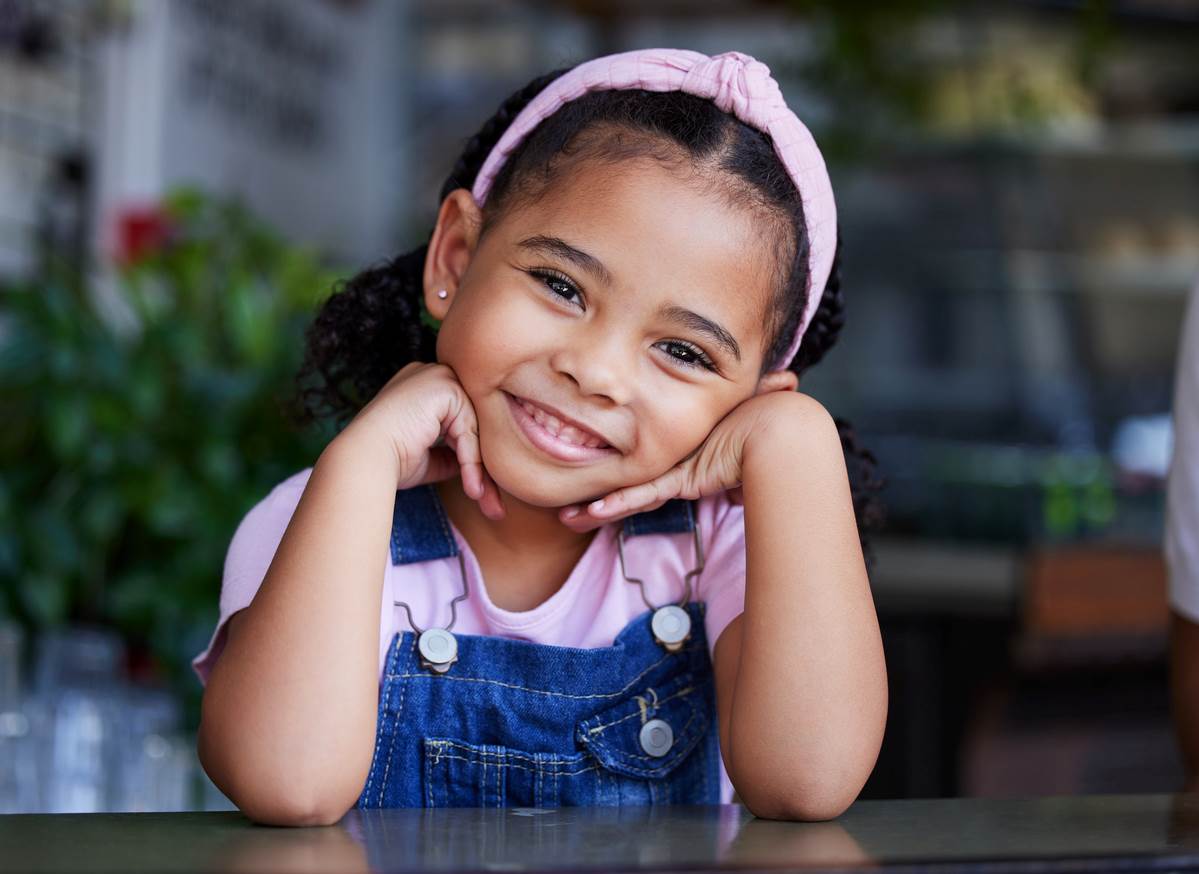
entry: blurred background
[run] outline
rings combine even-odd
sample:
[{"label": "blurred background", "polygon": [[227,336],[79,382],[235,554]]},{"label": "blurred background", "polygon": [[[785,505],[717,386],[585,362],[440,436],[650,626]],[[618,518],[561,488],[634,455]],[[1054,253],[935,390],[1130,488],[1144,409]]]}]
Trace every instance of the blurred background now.
[{"label": "blurred background", "polygon": [[829,2],[382,0],[0,0],[0,812],[212,809],[229,805],[199,770],[194,751],[201,688],[189,665],[214,628],[224,554],[238,520],[281,479],[312,463],[333,432],[292,427],[285,416],[308,319],[338,278],[425,241],[437,208],[436,193],[461,147],[508,94],[542,71],[604,53],[662,45],[716,53],[736,48],[766,63],[823,147],[839,202],[848,321],[839,344],[800,386],[856,426],[886,474],[887,526],[874,540],[872,581],[887,651],[892,700],[883,751],[863,798],[1177,791],[1183,783],[1166,698],[1166,588],[1161,546],[1173,371],[1186,292],[1199,278],[1199,5],[1189,0],[838,3]]}]

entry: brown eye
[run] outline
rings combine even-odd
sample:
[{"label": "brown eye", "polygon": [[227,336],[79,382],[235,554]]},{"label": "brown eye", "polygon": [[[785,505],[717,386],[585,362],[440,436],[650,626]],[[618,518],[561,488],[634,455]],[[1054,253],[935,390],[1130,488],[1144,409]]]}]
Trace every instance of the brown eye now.
[{"label": "brown eye", "polygon": [[568,277],[552,271],[544,270],[528,270],[529,274],[539,279],[551,294],[570,303],[576,303],[575,298],[579,298],[577,304],[582,308],[581,294],[578,288]]},{"label": "brown eye", "polygon": [[714,364],[709,357],[699,347],[685,341],[675,340],[663,341],[663,346],[668,349],[667,355],[684,366],[691,367],[702,367],[713,372],[716,368]]}]

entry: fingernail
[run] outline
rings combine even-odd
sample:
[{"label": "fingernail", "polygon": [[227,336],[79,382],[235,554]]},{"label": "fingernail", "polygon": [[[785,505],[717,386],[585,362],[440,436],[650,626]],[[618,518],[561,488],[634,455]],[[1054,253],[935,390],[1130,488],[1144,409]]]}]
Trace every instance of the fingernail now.
[{"label": "fingernail", "polygon": [[599,512],[603,510],[605,502],[601,499],[591,503],[589,506],[589,510],[593,512]]},{"label": "fingernail", "polygon": [[563,516],[566,519],[570,519],[575,517],[579,515],[580,509],[576,507],[570,507],[564,511]]}]

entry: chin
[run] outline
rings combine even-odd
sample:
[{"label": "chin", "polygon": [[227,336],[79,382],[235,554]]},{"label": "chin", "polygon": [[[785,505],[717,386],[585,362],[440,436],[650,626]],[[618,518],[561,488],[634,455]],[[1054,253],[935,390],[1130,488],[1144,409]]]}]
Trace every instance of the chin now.
[{"label": "chin", "polygon": [[572,478],[569,473],[555,477],[539,477],[536,472],[527,470],[508,470],[501,466],[494,470],[485,460],[484,465],[501,492],[533,507],[558,508],[572,504],[589,502],[605,495],[614,489],[597,489],[582,481],[569,482]]},{"label": "chin", "polygon": [[490,458],[481,445],[481,454],[484,467],[501,492],[531,506],[545,508],[558,508],[572,504],[583,503],[602,497],[620,487],[619,483],[608,486],[597,482],[593,472],[582,470],[575,471],[547,469],[510,456],[504,460]]}]

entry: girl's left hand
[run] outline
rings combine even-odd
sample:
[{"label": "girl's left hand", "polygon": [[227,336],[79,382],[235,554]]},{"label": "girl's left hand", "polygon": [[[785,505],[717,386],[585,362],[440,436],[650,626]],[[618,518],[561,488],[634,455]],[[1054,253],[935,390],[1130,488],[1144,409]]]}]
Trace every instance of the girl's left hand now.
[{"label": "girl's left hand", "polygon": [[741,503],[742,459],[746,443],[763,419],[778,410],[794,392],[768,392],[750,398],[738,405],[716,425],[702,444],[678,464],[658,477],[648,482],[622,488],[586,505],[577,504],[561,508],[559,519],[572,530],[583,532],[634,514],[655,509],[673,498],[692,500],[727,490],[732,501]]}]

